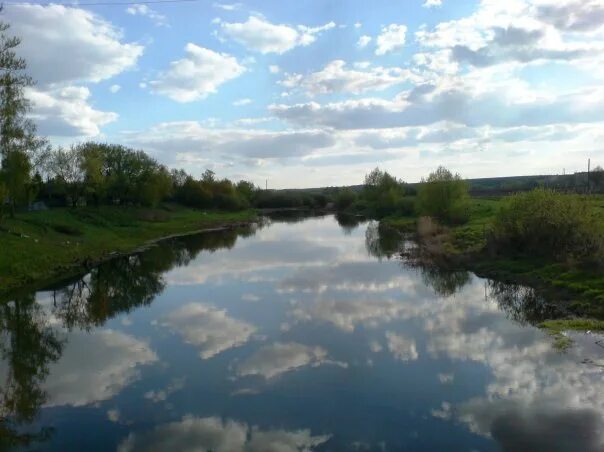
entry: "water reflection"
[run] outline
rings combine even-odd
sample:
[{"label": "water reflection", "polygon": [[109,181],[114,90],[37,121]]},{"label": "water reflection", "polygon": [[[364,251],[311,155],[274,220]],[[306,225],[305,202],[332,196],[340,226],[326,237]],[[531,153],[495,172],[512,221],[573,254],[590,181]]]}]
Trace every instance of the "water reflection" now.
[{"label": "water reflection", "polygon": [[[284,450],[556,450],[601,450],[604,442],[604,350],[592,335],[576,335],[575,346],[563,354],[554,348],[550,337],[530,325],[552,314],[544,300],[530,289],[485,281],[470,273],[446,271],[436,266],[414,266],[399,256],[408,245],[397,236],[386,237],[374,222],[342,227],[338,219],[327,216],[283,223],[275,219],[253,235],[231,231],[184,238],[102,266],[82,278],[25,300],[2,306],[3,351],[0,377],[20,375],[23,390],[36,403],[23,412],[7,395],[3,408],[2,436],[14,442],[32,440],[24,434],[41,434],[44,426],[55,428],[41,448],[57,450]],[[26,331],[31,352],[40,364],[31,369],[26,346],[10,338]],[[16,327],[18,313],[27,313],[26,326]],[[23,355],[11,358],[7,350]]]},{"label": "water reflection", "polygon": [[162,276],[172,268],[187,265],[203,251],[212,253],[220,249],[232,249],[239,236],[248,237],[254,234],[259,226],[249,226],[174,239],[151,248],[144,252],[103,263],[84,276],[49,292],[52,301],[50,309],[37,301],[35,293],[21,295],[0,304],[0,376],[3,380],[0,389],[0,448],[23,446],[49,438],[53,430],[42,426],[39,432],[18,433],[20,427],[34,421],[42,406],[65,405],[79,406],[110,398],[138,377],[136,366],[157,361],[157,357],[145,342],[114,330],[101,330],[91,334],[72,334],[68,344],[66,332],[75,328],[87,331],[103,326],[108,320],[152,303],[155,298],[167,286]]},{"label": "water reflection", "polygon": [[345,234],[349,235],[357,228],[366,221],[361,217],[357,215],[348,214],[344,213],[336,213],[335,218],[338,224],[342,229]]},{"label": "water reflection", "polygon": [[224,420],[218,417],[211,417],[201,418],[188,416],[179,421],[158,426],[152,431],[141,434],[131,434],[118,448],[118,452],[155,451],[161,451],[172,450],[185,452],[192,451],[264,452],[268,451],[293,452],[310,450],[324,443],[329,439],[330,435],[321,435],[313,436],[309,430],[288,431],[284,430],[263,430],[249,426],[245,423],[232,420]]},{"label": "water reflection", "polygon": [[37,433],[18,434],[15,429],[19,424],[33,421],[41,405],[46,402],[48,395],[41,387],[49,372],[49,365],[60,358],[65,341],[50,325],[47,317],[35,300],[34,294],[17,298],[10,302],[0,305],[0,353],[4,380],[0,389],[0,445],[7,446],[13,444],[27,445],[32,441],[47,437],[51,431],[44,429]]}]

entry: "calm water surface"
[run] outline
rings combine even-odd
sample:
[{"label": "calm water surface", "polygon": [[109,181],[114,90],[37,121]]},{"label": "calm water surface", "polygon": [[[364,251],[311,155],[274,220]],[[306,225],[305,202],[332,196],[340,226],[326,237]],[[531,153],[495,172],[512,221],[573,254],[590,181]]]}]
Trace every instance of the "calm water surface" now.
[{"label": "calm water surface", "polygon": [[437,269],[408,267],[395,253],[397,242],[379,234],[375,225],[326,216],[299,221],[283,219],[255,228],[201,235],[170,241],[141,254],[105,264],[85,276],[41,292],[22,295],[0,306],[0,444],[17,444],[17,448],[51,450],[209,450],[216,451],[385,450],[495,450],[604,451],[604,341],[592,334],[575,334],[575,346],[564,353],[556,350],[550,337],[530,325],[552,315],[538,295],[528,289],[492,283],[468,273],[444,273]]}]

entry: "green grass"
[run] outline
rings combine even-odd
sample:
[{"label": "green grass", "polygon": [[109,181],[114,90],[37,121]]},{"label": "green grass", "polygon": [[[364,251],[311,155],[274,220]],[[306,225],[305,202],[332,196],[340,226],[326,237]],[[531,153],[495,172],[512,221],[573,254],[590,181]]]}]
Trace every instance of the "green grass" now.
[{"label": "green grass", "polygon": [[547,331],[554,339],[554,347],[559,350],[563,351],[571,347],[573,343],[572,339],[564,334],[566,331],[587,331],[604,332],[604,321],[591,319],[560,319],[556,320],[549,320],[541,323],[539,327]]},{"label": "green grass", "polygon": [[234,212],[204,212],[173,205],[166,205],[158,209],[105,206],[96,208],[58,209],[20,214],[14,219],[5,219],[0,225],[0,294],[26,285],[48,281],[70,272],[81,270],[83,263],[99,261],[112,253],[132,251],[150,241],[171,235],[182,234],[230,223],[248,221],[255,217],[254,211]]},{"label": "green grass", "polygon": [[[531,256],[493,257],[484,252],[486,239],[490,224],[503,202],[503,198],[492,198],[472,198],[470,204],[470,218],[466,224],[449,228],[449,238],[443,249],[447,256],[460,263],[463,268],[473,271],[482,276],[498,280],[525,284],[544,289],[555,298],[563,298],[569,310],[575,314],[604,319],[604,273],[601,269],[581,267],[571,262],[567,263],[554,262]],[[416,224],[417,217],[388,217],[383,220],[384,224],[405,232],[411,232]],[[604,195],[592,195],[588,199],[604,231]]]}]

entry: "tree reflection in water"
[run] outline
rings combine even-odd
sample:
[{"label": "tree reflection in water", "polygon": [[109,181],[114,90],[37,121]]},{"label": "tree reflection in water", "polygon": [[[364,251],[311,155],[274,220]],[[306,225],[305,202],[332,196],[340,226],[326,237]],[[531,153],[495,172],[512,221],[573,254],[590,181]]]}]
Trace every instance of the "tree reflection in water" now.
[{"label": "tree reflection in water", "polygon": [[[447,267],[423,260],[419,254],[420,249],[408,243],[398,234],[387,228],[380,227],[376,221],[368,224],[365,236],[365,245],[369,254],[379,259],[397,256],[401,261],[402,266],[418,270],[421,274],[424,284],[432,288],[439,297],[451,297],[464,288],[471,280],[471,274],[466,271]],[[506,314],[508,318],[522,324],[528,324],[535,325],[547,319],[559,318],[564,315],[560,308],[550,302],[531,287],[490,280],[486,283],[485,292],[485,299],[495,301],[500,309]]]},{"label": "tree reflection in water", "polygon": [[394,256],[398,256],[404,245],[404,242],[398,232],[392,229],[381,226],[378,222],[372,221],[367,226],[365,234],[365,246],[368,253],[372,256],[377,258],[381,261],[383,258],[390,259]]},{"label": "tree reflection in water", "polygon": [[47,399],[47,394],[42,390],[41,386],[48,374],[50,364],[60,358],[64,344],[64,340],[59,333],[50,326],[46,314],[37,302],[33,293],[0,305],[0,352],[3,364],[7,367],[0,391],[0,450],[15,445],[26,445],[35,440],[44,439],[51,431],[44,429],[37,433],[20,434],[17,430],[19,424],[33,422],[40,407]]},{"label": "tree reflection in water", "polygon": [[336,213],[335,218],[338,224],[342,229],[346,235],[350,235],[357,227],[365,221],[363,218],[356,215],[347,214],[343,213]]},{"label": "tree reflection in water", "polygon": [[[231,249],[240,236],[247,237],[253,235],[259,226],[253,226],[211,232],[174,239],[154,246],[143,252],[131,256],[118,258],[99,265],[84,276],[52,291],[52,308],[50,312],[37,302],[35,291],[0,303],[0,377],[5,380],[0,383],[0,450],[13,446],[26,446],[32,442],[45,440],[51,434],[51,430],[43,429],[36,433],[22,433],[25,426],[35,420],[40,409],[48,398],[42,387],[49,372],[49,365],[59,360],[66,342],[65,330],[61,331],[60,326],[68,330],[76,328],[87,330],[98,327],[119,314],[127,313],[141,306],[149,305],[165,287],[164,273],[175,267],[186,265],[204,251],[212,253],[220,249]],[[51,314],[62,323],[54,328],[50,323]]]}]

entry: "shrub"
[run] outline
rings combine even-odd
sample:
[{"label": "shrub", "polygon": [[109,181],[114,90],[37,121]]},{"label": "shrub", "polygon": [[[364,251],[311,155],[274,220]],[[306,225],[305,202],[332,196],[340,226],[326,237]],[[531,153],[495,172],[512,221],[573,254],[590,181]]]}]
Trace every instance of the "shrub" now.
[{"label": "shrub", "polygon": [[469,185],[458,174],[454,174],[442,166],[429,175],[427,179],[423,180],[418,189],[418,203],[422,214],[431,216],[442,222],[450,224],[462,224],[468,221],[469,217]]},{"label": "shrub", "polygon": [[338,210],[344,210],[349,208],[355,201],[357,197],[356,193],[349,189],[341,189],[337,194],[335,198],[335,205]]},{"label": "shrub", "polygon": [[529,192],[516,194],[508,198],[494,219],[489,236],[489,244],[494,250],[506,252],[519,252],[533,255],[560,259],[601,260],[603,255],[604,241],[595,216],[585,198],[581,196],[560,194],[552,190],[539,188]]}]

